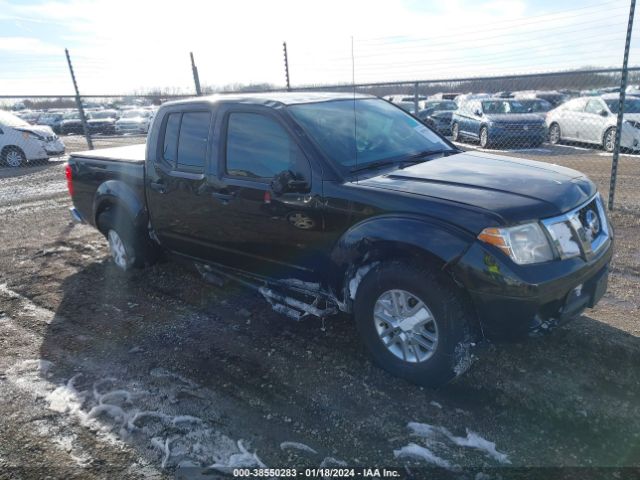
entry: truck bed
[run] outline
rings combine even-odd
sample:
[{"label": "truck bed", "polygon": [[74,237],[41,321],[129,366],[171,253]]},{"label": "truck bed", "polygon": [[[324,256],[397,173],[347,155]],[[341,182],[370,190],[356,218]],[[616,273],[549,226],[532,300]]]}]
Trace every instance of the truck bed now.
[{"label": "truck bed", "polygon": [[117,199],[125,197],[141,205],[145,205],[144,185],[146,145],[142,144],[74,153],[70,155],[68,162],[72,172],[73,194],[74,205],[82,218],[89,223],[95,225],[95,217],[94,204],[97,196],[112,196]]},{"label": "truck bed", "polygon": [[103,160],[120,162],[137,163],[144,164],[145,158],[146,144],[140,144],[134,145],[120,147],[116,147],[72,153],[70,157],[80,157],[93,160]]}]

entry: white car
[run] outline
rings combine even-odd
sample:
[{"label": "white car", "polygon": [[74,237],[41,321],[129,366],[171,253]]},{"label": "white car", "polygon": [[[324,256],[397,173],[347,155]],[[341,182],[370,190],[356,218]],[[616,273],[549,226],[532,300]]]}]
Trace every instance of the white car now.
[{"label": "white car", "polygon": [[141,109],[136,109],[134,110],[127,110],[123,112],[121,118],[115,122],[115,131],[117,134],[132,133],[148,133],[151,120],[152,114],[149,110]]},{"label": "white car", "polygon": [[[554,144],[564,141],[569,141],[601,145],[607,152],[612,152],[614,148],[619,102],[619,95],[616,93],[597,96],[586,96],[573,99],[552,110],[547,113],[546,120],[549,131],[549,141]],[[623,149],[640,150],[640,98],[629,96],[625,100],[620,144]]]},{"label": "white car", "polygon": [[32,162],[38,160],[45,160],[53,156],[63,155],[66,147],[49,126],[37,125],[32,125],[8,112],[0,110],[0,163],[12,167],[18,167],[23,165],[27,162]]}]

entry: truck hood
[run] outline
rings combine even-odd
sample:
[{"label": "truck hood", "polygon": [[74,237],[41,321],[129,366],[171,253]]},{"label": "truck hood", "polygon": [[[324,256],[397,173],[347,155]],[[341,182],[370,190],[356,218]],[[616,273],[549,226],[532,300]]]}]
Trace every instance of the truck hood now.
[{"label": "truck hood", "polygon": [[500,216],[505,224],[513,224],[560,215],[585,202],[597,192],[596,187],[586,176],[574,170],[552,164],[478,152],[463,152],[458,154],[428,161],[405,168],[399,168],[371,178],[359,180],[358,185],[390,190],[478,207],[492,212]]}]

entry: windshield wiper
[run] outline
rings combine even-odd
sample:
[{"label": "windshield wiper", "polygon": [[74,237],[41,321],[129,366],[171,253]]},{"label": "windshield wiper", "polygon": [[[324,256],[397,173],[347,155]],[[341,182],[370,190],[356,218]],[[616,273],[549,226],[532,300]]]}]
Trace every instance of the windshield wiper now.
[{"label": "windshield wiper", "polygon": [[391,160],[381,160],[367,163],[357,167],[350,169],[350,172],[354,172],[367,170],[371,170],[390,165],[400,164],[402,169],[406,164],[413,164],[422,162],[427,157],[434,155],[459,153],[460,150],[448,148],[450,149],[432,150],[427,150],[415,153],[403,158]]},{"label": "windshield wiper", "polygon": [[459,153],[460,150],[448,148],[449,149],[433,150],[427,150],[423,151],[410,155],[403,160],[403,162],[409,162],[413,161],[434,155],[443,154],[448,154]]},{"label": "windshield wiper", "polygon": [[384,166],[396,164],[402,161],[395,159],[397,160],[383,160],[371,162],[362,165],[357,167],[352,168],[348,171],[353,172],[368,170],[376,169]]}]

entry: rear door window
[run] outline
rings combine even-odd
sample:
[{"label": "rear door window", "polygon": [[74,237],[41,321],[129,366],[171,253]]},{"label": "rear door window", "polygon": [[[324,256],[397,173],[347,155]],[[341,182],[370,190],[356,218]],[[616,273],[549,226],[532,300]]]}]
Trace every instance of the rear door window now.
[{"label": "rear door window", "polygon": [[180,129],[181,113],[171,113],[168,117],[166,124],[164,136],[162,159],[172,166],[175,166],[177,155],[177,150],[179,130]]},{"label": "rear door window", "polygon": [[165,126],[163,142],[162,160],[174,168],[198,173],[204,171],[211,121],[211,112],[175,112],[168,115]]},{"label": "rear door window", "polygon": [[207,149],[210,123],[211,116],[209,112],[185,112],[182,116],[178,143],[177,166],[178,169],[183,169],[203,171]]},{"label": "rear door window", "polygon": [[585,112],[595,114],[600,114],[600,113],[604,108],[604,107],[600,101],[596,99],[592,99],[590,100],[589,100],[585,109]]}]

